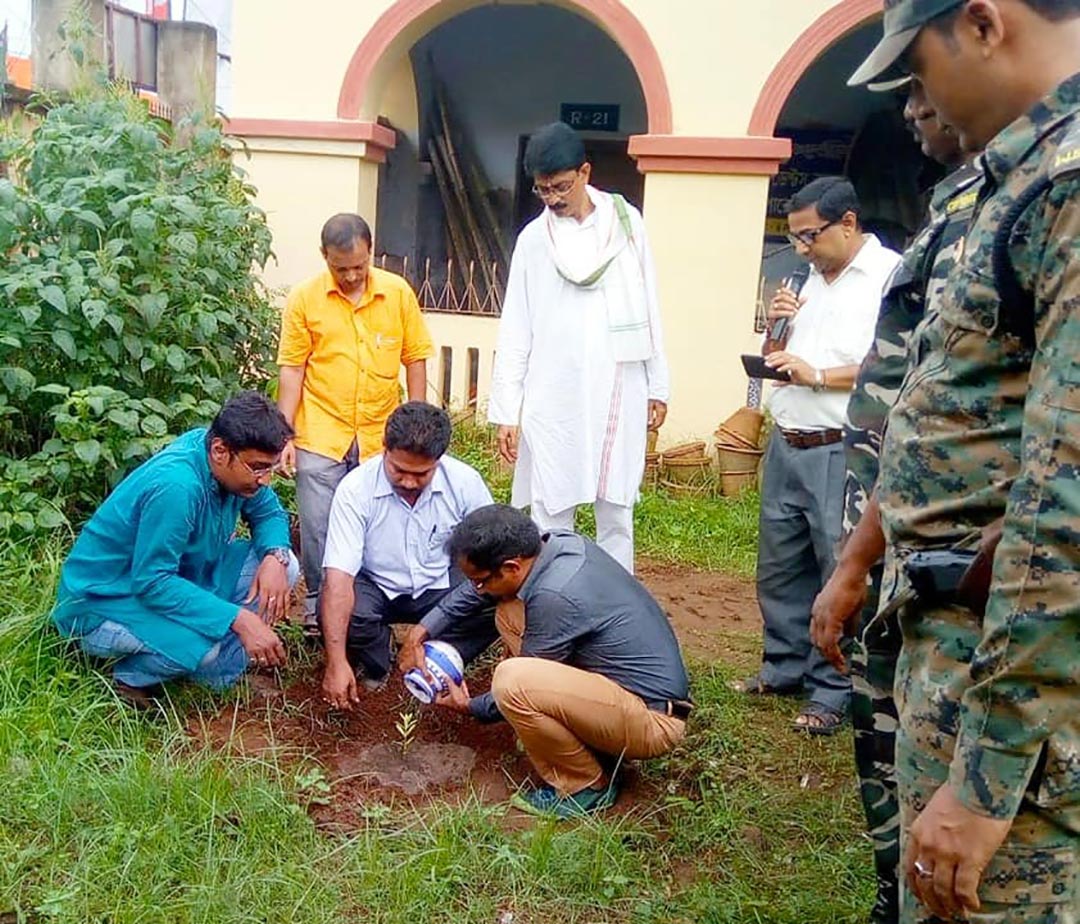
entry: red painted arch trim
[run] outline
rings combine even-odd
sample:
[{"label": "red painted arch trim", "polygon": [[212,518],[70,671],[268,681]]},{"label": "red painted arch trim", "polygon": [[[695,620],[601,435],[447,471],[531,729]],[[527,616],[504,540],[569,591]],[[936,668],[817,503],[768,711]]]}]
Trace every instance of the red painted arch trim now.
[{"label": "red painted arch trim", "polygon": [[377,123],[362,121],[319,121],[251,118],[232,118],[226,122],[226,134],[242,137],[257,138],[278,138],[323,141],[341,141],[362,142],[366,145],[363,159],[379,163],[385,162],[387,151],[395,147],[397,135],[390,129]]},{"label": "red painted arch trim", "polygon": [[695,137],[668,135],[640,135],[629,138],[628,153],[636,159],[638,170],[643,173],[659,172],[758,175],[775,175],[780,164],[791,156],[791,141],[785,138],[755,137]]},{"label": "red painted arch trim", "polygon": [[[578,11],[601,26],[626,54],[638,76],[646,103],[649,133],[668,134],[674,131],[671,100],[659,55],[642,25],[619,0],[565,0],[564,6]],[[439,5],[442,0],[397,0],[378,19],[359,44],[348,65],[339,94],[337,113],[340,119],[358,119],[361,115],[373,73],[397,37],[413,22]],[[456,4],[453,16],[463,11]]]},{"label": "red painted arch trim", "polygon": [[754,136],[769,136],[773,134],[782,108],[795,85],[805,72],[821,54],[836,41],[883,10],[883,0],[841,0],[804,31],[780,60],[765,82],[750,119],[748,134]]}]

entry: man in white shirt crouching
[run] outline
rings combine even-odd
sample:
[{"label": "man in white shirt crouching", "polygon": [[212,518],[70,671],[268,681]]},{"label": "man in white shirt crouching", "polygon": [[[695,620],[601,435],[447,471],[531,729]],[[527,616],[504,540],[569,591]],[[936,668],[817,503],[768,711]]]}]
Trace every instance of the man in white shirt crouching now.
[{"label": "man in white shirt crouching", "polygon": [[[479,473],[466,464],[447,455],[452,426],[446,411],[416,400],[398,407],[389,417],[384,436],[384,452],[364,462],[343,478],[335,493],[329,518],[321,596],[321,619],[326,658],[322,697],[336,708],[349,709],[359,702],[358,678],[369,692],[384,685],[391,666],[391,623],[417,623],[464,577],[451,563],[446,544],[453,529],[470,511],[492,504],[492,496]],[[438,638],[454,645],[467,663],[497,639],[493,606],[485,602],[470,617],[459,620]]]},{"label": "man in white shirt crouching", "polygon": [[803,287],[781,286],[769,309],[772,328],[763,347],[766,364],[789,377],[774,389],[768,405],[775,421],[764,463],[757,570],[757,593],[764,623],[764,654],[760,672],[734,686],[745,694],[808,694],[794,728],[813,734],[832,734],[842,726],[850,695],[850,679],[831,666],[809,640],[810,605],[833,570],[844,510],[845,464],[842,434],[850,392],[861,361],[871,345],[884,286],[901,258],[860,227],[860,206],[853,186],[841,176],[816,179],[793,196],[787,207],[791,243],[810,266]]}]

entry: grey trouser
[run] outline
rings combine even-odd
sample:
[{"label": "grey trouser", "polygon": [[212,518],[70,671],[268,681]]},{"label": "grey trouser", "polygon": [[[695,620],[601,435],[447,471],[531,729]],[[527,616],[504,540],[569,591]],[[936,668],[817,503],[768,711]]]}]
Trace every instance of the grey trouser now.
[{"label": "grey trouser", "polygon": [[842,529],[845,482],[845,463],[843,442],[803,449],[793,448],[774,427],[765,458],[759,525],[759,548],[757,566],[757,594],[764,621],[764,651],[761,678],[770,687],[804,686],[811,700],[838,711],[847,709],[851,680],[835,670],[809,641],[810,606],[835,566],[835,553]]},{"label": "grey trouser", "polygon": [[301,548],[301,561],[306,589],[304,604],[305,622],[312,620],[317,612],[318,595],[321,584],[322,568],[329,517],[334,492],[345,475],[359,464],[358,448],[355,440],[343,459],[338,461],[306,450],[297,449],[296,464],[297,503],[300,520]]}]

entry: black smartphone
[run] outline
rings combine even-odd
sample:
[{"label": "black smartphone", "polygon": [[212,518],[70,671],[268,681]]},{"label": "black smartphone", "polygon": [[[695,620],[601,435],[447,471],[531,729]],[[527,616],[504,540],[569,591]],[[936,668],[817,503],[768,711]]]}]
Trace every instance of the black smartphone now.
[{"label": "black smartphone", "polygon": [[752,354],[742,354],[741,358],[744,369],[750,378],[767,379],[790,381],[790,374],[770,368],[765,364],[764,357]]}]

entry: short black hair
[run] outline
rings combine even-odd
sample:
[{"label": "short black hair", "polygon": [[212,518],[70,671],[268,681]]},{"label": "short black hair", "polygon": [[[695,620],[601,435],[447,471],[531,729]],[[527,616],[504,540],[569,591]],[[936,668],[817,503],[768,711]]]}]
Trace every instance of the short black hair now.
[{"label": "short black hair", "polygon": [[401,450],[430,459],[439,459],[448,449],[452,432],[450,417],[445,410],[422,401],[409,401],[396,408],[388,418],[384,434],[384,445],[386,450]]},{"label": "short black hair", "polygon": [[846,178],[838,176],[829,176],[816,179],[804,186],[789,199],[785,213],[790,214],[815,206],[819,215],[828,222],[839,222],[847,212],[852,212],[858,218],[861,212],[861,207],[853,185]]},{"label": "short black hair", "polygon": [[523,160],[525,172],[531,176],[548,176],[567,170],[577,170],[587,161],[584,144],[579,134],[564,122],[554,122],[537,129],[531,136],[526,146]]},{"label": "short black hair", "polygon": [[207,435],[207,443],[218,437],[232,453],[244,450],[251,449],[270,454],[279,454],[294,435],[294,431],[276,405],[264,395],[256,391],[249,390],[240,392],[227,400],[211,423]]},{"label": "short black hair", "polygon": [[321,232],[321,247],[324,252],[329,248],[340,249],[350,249],[358,239],[367,243],[369,249],[373,242],[372,233],[368,224],[361,216],[351,213],[338,213],[326,221]]},{"label": "short black hair", "polygon": [[510,559],[535,557],[541,551],[541,537],[537,525],[522,511],[504,504],[494,504],[473,510],[456,526],[449,540],[449,551],[452,562],[463,558],[476,568],[488,571],[495,571]]}]

